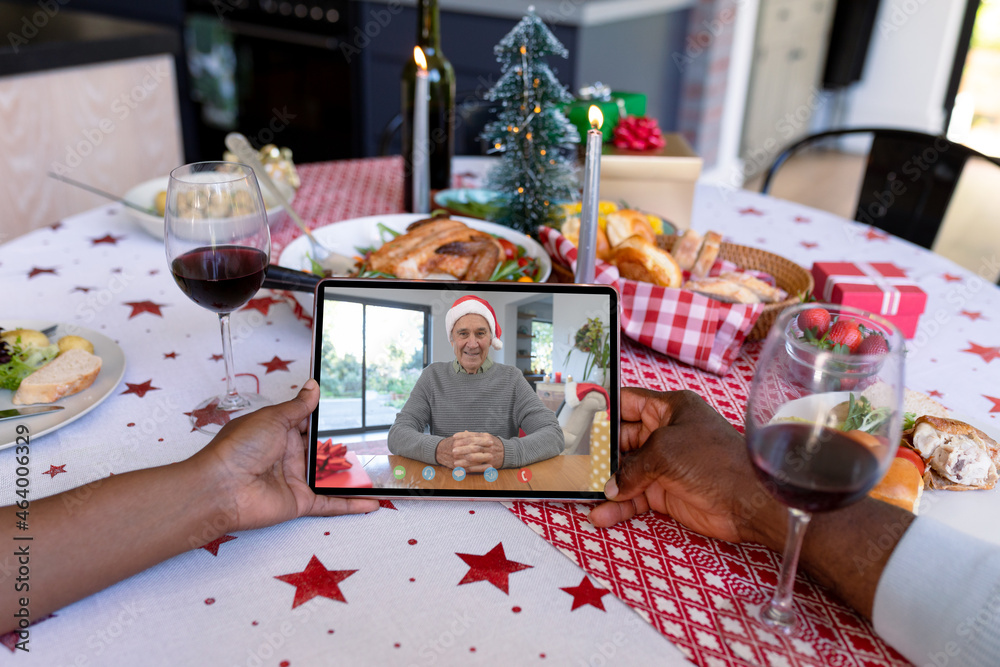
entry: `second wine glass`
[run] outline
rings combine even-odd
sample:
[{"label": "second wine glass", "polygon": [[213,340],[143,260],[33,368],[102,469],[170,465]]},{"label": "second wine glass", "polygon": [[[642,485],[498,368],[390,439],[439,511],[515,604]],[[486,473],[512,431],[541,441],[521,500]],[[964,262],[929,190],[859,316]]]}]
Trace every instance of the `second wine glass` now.
[{"label": "second wine glass", "polygon": [[270,240],[265,207],[253,170],[246,165],[228,162],[203,162],[181,166],[171,172],[168,185],[165,215],[165,248],[168,264],[176,282],[186,296],[199,305],[219,314],[226,378],[226,392],[200,403],[192,415],[192,422],[198,430],[214,433],[228,420],[215,418],[209,413],[228,413],[259,408],[272,402],[257,393],[239,392],[236,388],[230,330],[230,314],[245,304],[261,288],[270,256]]},{"label": "second wine glass", "polygon": [[789,509],[788,533],[776,590],[759,615],[763,624],[784,635],[795,634],[798,622],[792,607],[793,585],[804,533],[813,513],[834,510],[862,499],[887,471],[898,446],[901,433],[904,373],[903,339],[898,329],[881,317],[844,306],[809,303],[786,309],[772,327],[764,346],[751,387],[745,423],[749,455],[756,474],[770,494]]}]

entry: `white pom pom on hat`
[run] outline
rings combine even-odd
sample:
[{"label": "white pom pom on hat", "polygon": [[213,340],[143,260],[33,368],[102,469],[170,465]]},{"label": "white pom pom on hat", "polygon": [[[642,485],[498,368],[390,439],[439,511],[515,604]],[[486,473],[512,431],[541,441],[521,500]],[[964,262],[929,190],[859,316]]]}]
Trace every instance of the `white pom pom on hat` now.
[{"label": "white pom pom on hat", "polygon": [[447,312],[445,322],[450,340],[452,330],[458,319],[467,314],[478,314],[486,320],[493,336],[491,346],[497,350],[502,350],[503,344],[500,339],[501,329],[494,311],[488,302],[476,296],[470,295],[458,298]]}]

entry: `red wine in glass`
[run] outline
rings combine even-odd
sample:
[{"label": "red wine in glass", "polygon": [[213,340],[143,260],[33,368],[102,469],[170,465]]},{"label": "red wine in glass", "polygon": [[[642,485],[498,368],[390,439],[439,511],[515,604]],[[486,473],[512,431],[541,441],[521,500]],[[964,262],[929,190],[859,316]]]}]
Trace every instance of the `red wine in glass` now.
[{"label": "red wine in glass", "polygon": [[864,444],[840,431],[805,423],[786,422],[767,426],[752,433],[748,440],[751,461],[762,483],[784,505],[810,512],[828,511],[851,504],[864,496],[875,484],[879,478],[880,459]]},{"label": "red wine in glass", "polygon": [[[806,303],[785,309],[772,327],[761,351],[749,394],[746,418],[747,451],[754,469],[766,492],[787,508],[789,521],[777,587],[758,615],[763,625],[781,634],[792,635],[800,627],[793,606],[794,579],[804,534],[813,513],[832,511],[861,500],[877,482],[893,458],[901,431],[903,380],[903,337],[895,326],[879,316],[846,306]],[[807,335],[798,325],[799,314],[814,308],[826,309],[832,321],[854,321],[864,336],[878,334],[885,340],[888,350],[878,356],[854,354]],[[871,411],[865,415],[857,414],[858,407]],[[849,427],[846,414],[856,413]]]},{"label": "red wine in glass", "polygon": [[268,256],[257,248],[242,246],[223,245],[214,247],[201,247],[187,252],[171,261],[171,269],[175,280],[185,295],[200,306],[218,313],[231,312],[245,304],[261,288],[268,263]]},{"label": "red wine in glass", "polygon": [[272,402],[258,393],[238,391],[230,330],[230,315],[249,301],[262,285],[270,254],[270,238],[265,208],[253,170],[249,166],[231,162],[203,162],[178,167],[171,172],[168,183],[164,221],[164,241],[167,263],[177,284],[186,296],[199,306],[216,313],[219,318],[226,386],[225,393],[205,399],[189,413],[194,428],[205,433],[215,433],[237,412],[257,409]]}]

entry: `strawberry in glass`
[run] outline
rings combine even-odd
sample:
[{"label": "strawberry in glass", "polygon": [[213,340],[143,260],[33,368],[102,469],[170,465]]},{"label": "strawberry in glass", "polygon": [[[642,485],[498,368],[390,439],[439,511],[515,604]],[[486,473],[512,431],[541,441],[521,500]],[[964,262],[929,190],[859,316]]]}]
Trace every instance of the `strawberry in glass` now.
[{"label": "strawberry in glass", "polygon": [[873,333],[864,338],[856,350],[856,354],[869,355],[884,355],[888,353],[888,347],[885,338],[879,334]]},{"label": "strawberry in glass", "polygon": [[854,353],[859,347],[863,341],[863,336],[856,321],[850,320],[838,319],[831,327],[826,338],[830,342],[837,346],[841,346],[851,353]]},{"label": "strawberry in glass", "polygon": [[797,324],[802,332],[811,331],[815,338],[820,339],[826,333],[830,326],[831,318],[829,311],[823,308],[814,308],[801,312],[797,319]]}]

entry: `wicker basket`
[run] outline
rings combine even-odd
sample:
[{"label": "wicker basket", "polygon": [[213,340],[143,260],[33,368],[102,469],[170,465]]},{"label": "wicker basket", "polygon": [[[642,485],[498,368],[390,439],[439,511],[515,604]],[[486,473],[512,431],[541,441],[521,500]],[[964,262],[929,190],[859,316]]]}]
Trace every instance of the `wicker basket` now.
[{"label": "wicker basket", "polygon": [[[780,312],[789,306],[797,304],[805,297],[812,293],[814,282],[811,273],[797,264],[781,256],[757,248],[722,242],[720,246],[719,259],[727,260],[744,269],[765,272],[773,277],[778,287],[784,290],[790,296],[781,302],[765,305],[764,310],[747,336],[748,340],[764,339]],[[575,280],[572,271],[553,261],[549,282],[571,283]],[[670,251],[678,237],[673,235],[660,235],[657,240],[657,245],[665,250]]]},{"label": "wicker basket", "polygon": [[[764,310],[747,337],[750,340],[764,339],[780,312],[789,306],[797,304],[805,297],[812,293],[814,282],[810,272],[797,264],[781,256],[756,248],[723,242],[720,246],[718,259],[729,261],[744,269],[765,272],[774,278],[777,286],[787,293],[788,297],[781,302],[765,305]],[[657,245],[670,252],[678,236],[658,236]]]}]

